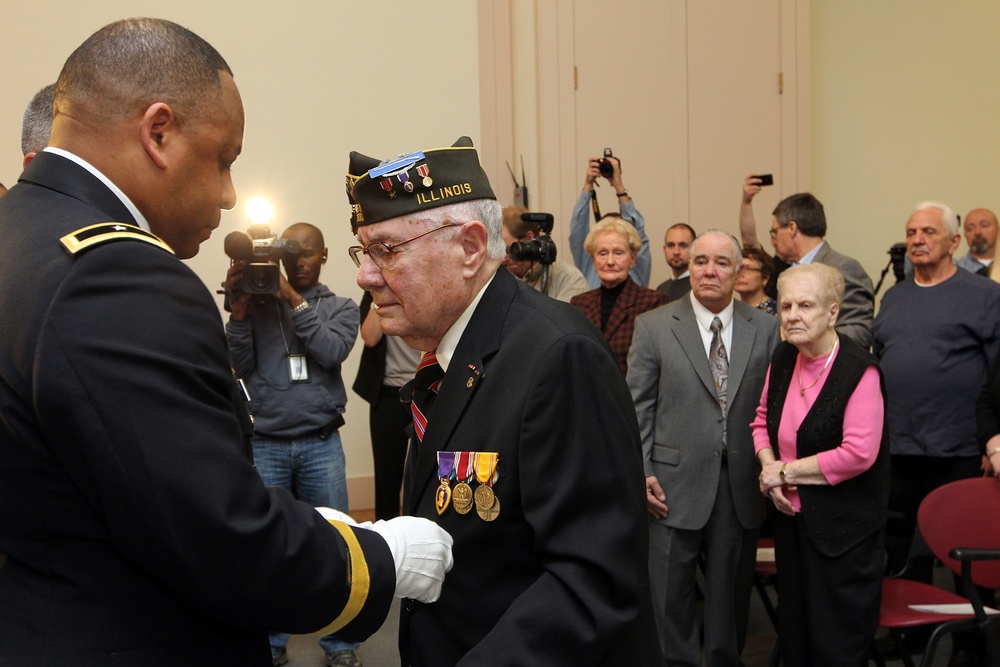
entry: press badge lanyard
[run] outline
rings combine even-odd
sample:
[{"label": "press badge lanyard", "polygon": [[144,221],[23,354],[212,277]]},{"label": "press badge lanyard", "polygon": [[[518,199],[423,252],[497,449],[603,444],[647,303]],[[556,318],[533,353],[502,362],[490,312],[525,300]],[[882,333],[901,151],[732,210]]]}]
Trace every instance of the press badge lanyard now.
[{"label": "press badge lanyard", "polygon": [[[309,377],[307,359],[307,355],[303,353],[292,354],[289,348],[283,326],[283,321],[280,304],[275,300],[275,304],[279,327],[288,362],[289,381],[292,383],[309,383]],[[316,299],[316,307],[321,297]]]}]

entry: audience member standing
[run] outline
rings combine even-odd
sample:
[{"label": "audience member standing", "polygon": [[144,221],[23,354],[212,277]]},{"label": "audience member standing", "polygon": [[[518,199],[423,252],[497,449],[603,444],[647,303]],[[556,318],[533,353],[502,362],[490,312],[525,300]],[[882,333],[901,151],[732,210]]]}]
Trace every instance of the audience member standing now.
[{"label": "audience member standing", "polygon": [[22,123],[21,144],[23,159],[23,166],[26,167],[33,157],[48,145],[52,124],[53,106],[55,91],[55,84],[53,83],[42,88],[31,98],[24,112]]},{"label": "audience member standing", "polygon": [[408,402],[403,402],[399,390],[414,377],[420,358],[420,352],[408,346],[400,337],[385,335],[370,292],[365,291],[360,306],[361,327],[360,331],[364,346],[353,390],[369,403],[369,421],[375,480],[375,513],[377,519],[388,519],[400,515],[400,498],[406,454],[412,417]]},{"label": "audience member standing", "polygon": [[[846,334],[864,348],[870,348],[872,340],[871,329],[874,312],[874,290],[871,280],[859,262],[832,249],[825,239],[827,224],[823,204],[811,193],[798,193],[785,198],[774,209],[769,235],[775,252],[775,279],[787,266],[817,262],[831,266],[841,272],[845,280],[845,295],[837,325],[838,332]],[[747,244],[752,247],[761,247],[757,241],[751,202],[754,194],[760,189],[756,177],[748,176],[744,184],[744,196],[740,214],[740,229],[744,240],[751,239]]]},{"label": "audience member standing", "polygon": [[884,422],[884,398],[876,358],[834,328],[845,286],[840,272],[819,263],[789,268],[778,280],[783,341],[776,349],[752,427],[757,456],[761,464],[760,489],[777,508],[774,527],[778,580],[780,645],[784,665],[864,665],[879,619],[888,483],[888,445]]},{"label": "audience member standing", "polygon": [[[226,275],[231,313],[226,329],[234,372],[246,385],[250,398],[249,408],[254,420],[253,452],[256,465],[266,485],[287,488],[300,500],[318,507],[329,507],[346,513],[349,509],[344,456],[339,430],[344,423],[343,413],[347,399],[340,368],[355,343],[360,312],[352,300],[334,295],[318,278],[328,256],[321,231],[309,223],[295,223],[284,232],[281,238],[298,243],[298,254],[285,253],[283,264],[287,278],[279,273],[280,287],[275,295],[252,295],[239,288],[246,268],[242,262],[235,263]],[[327,664],[336,667],[354,667],[360,664],[354,654],[357,645],[328,635],[319,640],[327,655]],[[270,638],[274,666],[285,664],[288,633],[272,631]]]},{"label": "audience member standing", "polygon": [[[574,261],[587,280],[591,289],[597,289],[602,283],[589,252],[585,249],[585,241],[589,234],[591,203],[597,178],[601,176],[600,160],[593,156],[588,162],[583,188],[574,207],[571,217],[569,241],[570,248]],[[605,177],[609,184],[615,191],[619,207],[619,212],[605,214],[601,219],[615,217],[634,227],[640,241],[640,246],[635,252],[635,262],[629,274],[637,285],[645,287],[649,284],[651,262],[648,238],[645,231],[645,221],[623,184],[620,163],[617,157],[605,158],[612,169],[611,175]]]},{"label": "audience member standing", "polygon": [[969,252],[954,261],[959,268],[988,277],[995,256],[995,249],[998,231],[998,223],[996,215],[990,209],[978,208],[968,212],[963,225],[966,240],[969,247]]},{"label": "audience member standing", "polygon": [[630,272],[634,266],[641,243],[637,232],[632,226],[618,218],[607,218],[594,226],[588,234],[584,245],[601,282],[601,287],[573,297],[571,303],[582,311],[601,331],[611,346],[623,375],[627,370],[628,349],[632,342],[635,318],[642,313],[668,302],[666,294],[636,284],[631,277]]},{"label": "audience member standing", "polygon": [[660,284],[656,289],[666,294],[670,301],[678,300],[691,290],[689,265],[690,255],[690,249],[696,236],[694,229],[685,223],[678,223],[669,227],[665,235],[663,248],[666,261],[672,272],[671,278]]},{"label": "audience member standing", "polygon": [[[538,223],[524,220],[522,216],[528,212],[526,208],[510,206],[503,209],[503,239],[508,250],[504,262],[505,268],[521,281],[546,295],[561,301],[570,302],[571,298],[590,289],[588,282],[579,269],[572,264],[558,259],[552,262],[541,262],[529,260],[514,260],[511,256],[510,247],[517,242],[530,244],[534,241],[537,245],[541,232]],[[554,249],[554,242],[547,238],[542,241],[551,242]]]},{"label": "audience member standing", "polygon": [[648,513],[656,520],[650,523],[650,565],[654,609],[666,661],[670,665],[701,666],[701,639],[696,611],[698,566],[704,567],[704,646],[708,666],[737,665],[746,635],[757,536],[767,508],[758,488],[758,469],[749,425],[759,401],[768,364],[779,339],[777,318],[733,299],[733,291],[741,256],[740,244],[729,234],[712,230],[698,236],[691,250],[691,293],[676,302],[637,317],[628,362],[628,380],[639,421],[645,465]]},{"label": "audience member standing", "polygon": [[[916,523],[916,510],[927,493],[945,483],[981,474],[981,449],[977,437],[976,402],[1000,345],[1000,285],[958,269],[951,259],[960,241],[957,215],[944,204],[929,202],[919,205],[906,224],[907,254],[915,269],[914,278],[896,284],[886,292],[874,325],[874,350],[881,363],[888,394],[887,418],[891,445],[891,510],[902,513],[902,521],[889,520],[887,538],[890,569],[899,570],[906,562]],[[929,581],[930,569],[921,577]]]},{"label": "audience member standing", "polygon": [[752,247],[744,247],[742,263],[734,290],[741,296],[741,302],[774,315],[778,315],[777,302],[765,293],[765,288],[772,276],[774,264],[772,258],[765,253],[760,248]]}]

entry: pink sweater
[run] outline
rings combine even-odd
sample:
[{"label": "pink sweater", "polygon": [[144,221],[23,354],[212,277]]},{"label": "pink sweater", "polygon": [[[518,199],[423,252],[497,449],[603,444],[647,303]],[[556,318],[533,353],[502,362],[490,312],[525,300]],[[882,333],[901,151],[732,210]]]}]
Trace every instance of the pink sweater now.
[{"label": "pink sweater", "polygon": [[[830,485],[834,485],[858,475],[872,466],[877,456],[883,429],[884,409],[878,372],[875,367],[869,366],[846,404],[843,429],[843,441],[839,447],[817,454],[817,461],[821,472]],[[818,376],[828,356],[809,360],[799,353],[785,401],[778,432],[782,461],[789,462],[797,459],[797,431],[827,380],[829,368],[814,386],[806,390],[803,397],[799,391],[799,374],[804,372],[802,386],[806,386]],[[752,425],[755,452],[771,447],[766,425],[767,411],[766,404],[770,369]],[[797,491],[785,488],[785,496],[797,511],[802,508]],[[839,354],[839,348],[832,353]]]}]

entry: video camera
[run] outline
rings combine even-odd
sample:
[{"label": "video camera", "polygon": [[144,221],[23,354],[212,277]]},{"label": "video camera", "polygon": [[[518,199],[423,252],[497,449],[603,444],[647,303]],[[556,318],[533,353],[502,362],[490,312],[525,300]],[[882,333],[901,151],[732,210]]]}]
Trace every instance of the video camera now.
[{"label": "video camera", "polygon": [[280,277],[279,262],[297,257],[301,251],[298,241],[291,239],[283,239],[272,235],[268,224],[257,224],[251,226],[247,232],[233,231],[224,238],[224,251],[234,262],[244,262],[243,276],[240,288],[243,292],[250,294],[275,294],[280,288]]},{"label": "video camera", "polygon": [[530,241],[517,241],[511,244],[508,250],[511,259],[515,261],[529,261],[547,265],[551,264],[556,261],[557,250],[556,246],[550,235],[554,225],[554,215],[547,213],[525,213],[520,216],[522,221],[537,224],[540,234]]}]

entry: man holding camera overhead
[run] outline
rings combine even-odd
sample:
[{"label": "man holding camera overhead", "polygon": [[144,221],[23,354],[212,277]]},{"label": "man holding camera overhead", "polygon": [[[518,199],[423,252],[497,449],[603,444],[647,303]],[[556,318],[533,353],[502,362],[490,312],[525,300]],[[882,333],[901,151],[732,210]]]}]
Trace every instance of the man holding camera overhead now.
[{"label": "man holding camera overhead", "polygon": [[[250,399],[249,408],[254,420],[253,448],[255,464],[265,484],[290,489],[300,501],[345,512],[348,508],[344,455],[339,434],[347,398],[340,367],[354,345],[359,325],[359,311],[352,299],[336,296],[318,280],[328,255],[320,229],[303,221],[289,227],[272,245],[283,264],[287,278],[276,270],[277,291],[272,294],[250,294],[254,289],[244,278],[246,263],[238,260],[229,270],[226,283],[231,314],[226,331],[234,373],[244,382]],[[354,654],[357,645],[326,636],[319,639],[329,665],[348,667],[360,664]],[[272,631],[270,638],[273,665],[285,664],[289,634]]]},{"label": "man holding camera overhead", "polygon": [[[502,235],[508,251],[503,263],[510,273],[533,288],[551,297],[568,303],[572,297],[591,289],[584,275],[572,264],[555,259],[555,245],[547,233],[543,234],[539,223],[534,218],[547,215],[550,223],[552,216],[548,214],[530,213],[523,207],[510,206],[503,209],[503,220]],[[511,248],[518,243],[514,253],[518,258],[513,257]],[[529,254],[529,258],[521,258],[521,254]]]},{"label": "man holding camera overhead", "polygon": [[620,213],[609,213],[602,217],[614,216],[621,218],[634,226],[641,241],[641,247],[636,256],[635,263],[629,274],[635,283],[643,287],[648,286],[650,275],[651,263],[648,237],[645,232],[645,222],[643,216],[639,213],[622,181],[620,160],[611,155],[611,149],[605,148],[603,158],[591,157],[588,162],[583,189],[576,203],[571,217],[569,242],[572,255],[577,266],[585,277],[591,290],[601,287],[601,281],[594,266],[592,258],[584,249],[584,243],[589,230],[588,209],[595,198],[594,188],[598,177],[604,177],[617,195]]}]

